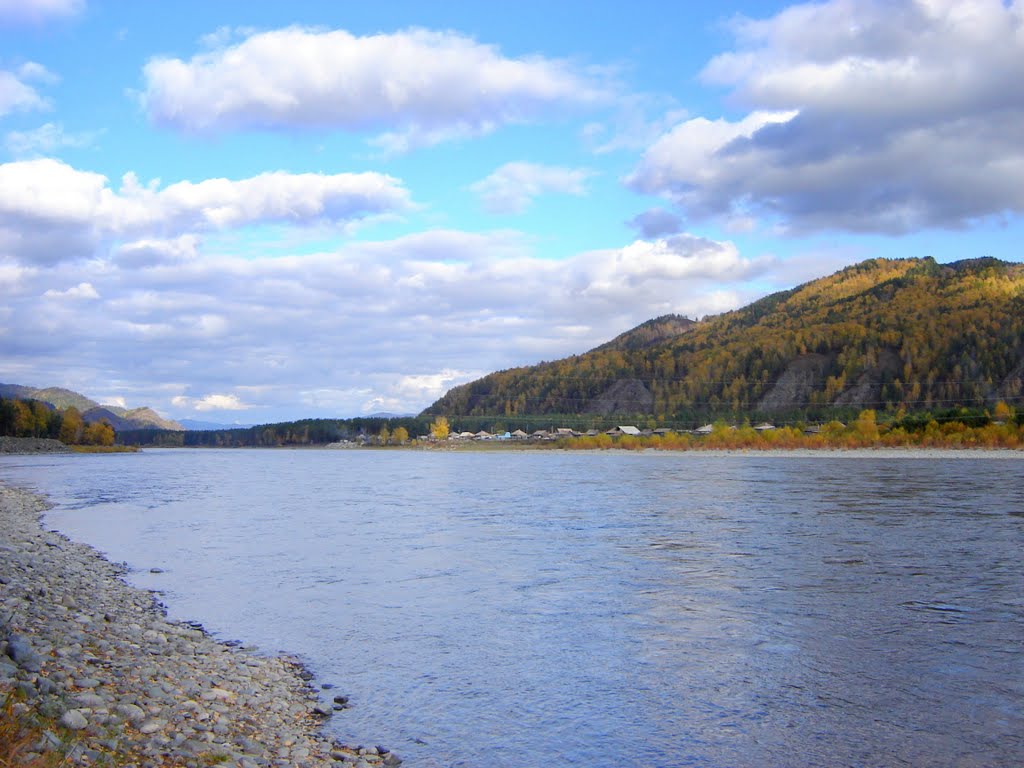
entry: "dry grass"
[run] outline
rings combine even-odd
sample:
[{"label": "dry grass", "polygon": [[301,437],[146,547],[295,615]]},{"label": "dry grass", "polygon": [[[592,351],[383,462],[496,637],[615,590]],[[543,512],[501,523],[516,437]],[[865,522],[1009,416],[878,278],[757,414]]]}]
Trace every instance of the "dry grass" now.
[{"label": "dry grass", "polygon": [[37,754],[33,751],[43,738],[43,727],[32,709],[19,706],[18,697],[13,691],[5,695],[0,712],[0,768],[54,768],[63,762],[63,756],[56,753]]}]

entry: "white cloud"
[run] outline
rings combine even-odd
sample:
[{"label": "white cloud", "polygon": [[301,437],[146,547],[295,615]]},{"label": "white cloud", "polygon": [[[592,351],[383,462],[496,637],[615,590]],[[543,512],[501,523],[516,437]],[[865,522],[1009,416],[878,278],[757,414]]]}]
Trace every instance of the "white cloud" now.
[{"label": "white cloud", "polygon": [[960,228],[982,218],[1024,211],[1024,188],[1019,183],[1024,166],[1024,94],[1019,83],[1024,51],[1024,5],[993,0],[955,0],[880,2],[836,1],[794,6],[767,20],[736,22],[738,49],[712,59],[701,75],[707,83],[732,87],[735,102],[754,108],[748,117],[736,121],[696,119],[682,122],[651,145],[629,182],[634,188],[671,197],[693,217],[718,216],[742,221],[752,216],[773,220],[794,231],[839,229],[898,234],[925,228]]},{"label": "white cloud", "polygon": [[43,295],[44,298],[53,298],[88,299],[93,300],[101,298],[99,294],[91,283],[87,282],[82,282],[77,285],[62,291],[51,289],[47,290]]},{"label": "white cloud", "polygon": [[[593,122],[586,124],[581,131],[581,137],[588,148],[597,155],[624,150],[632,152],[647,147],[668,129],[688,117],[688,112],[662,100],[650,96],[634,94],[620,97],[616,102],[616,110],[609,123]],[[658,116],[654,118],[648,116],[653,110]]]},{"label": "white cloud", "polygon": [[9,131],[5,138],[5,145],[8,151],[16,157],[31,157],[52,155],[64,148],[80,148],[90,146],[96,138],[96,133],[66,133],[62,125],[53,123],[47,123],[35,129],[26,131]]},{"label": "white cloud", "polygon": [[17,111],[35,111],[46,110],[50,108],[49,102],[36,91],[31,82],[53,83],[56,78],[44,67],[34,62],[27,62],[14,71],[0,69],[0,117]]},{"label": "white cloud", "polygon": [[85,7],[85,0],[0,0],[0,25],[39,24],[50,20],[68,17],[76,15]]},{"label": "white cloud", "polygon": [[[673,312],[697,316],[740,305],[753,280],[763,281],[776,262],[742,256],[733,244],[683,234],[554,260],[532,253],[526,236],[511,232],[474,233],[437,230],[380,242],[351,242],[336,250],[300,256],[246,257],[219,255],[199,241],[180,243],[138,245],[150,254],[122,263],[122,257],[58,262],[19,274],[20,288],[4,296],[11,313],[4,323],[26,352],[5,355],[9,366],[31,366],[31,381],[65,380],[63,351],[71,347],[89,380],[118,381],[133,392],[132,400],[175,416],[201,410],[215,416],[249,405],[264,421],[318,415],[356,415],[375,411],[418,412],[451,386],[495,370],[584,351],[653,316]],[[89,301],[54,300],[40,313],[37,297],[56,286],[79,286],[87,282],[99,297]],[[144,369],[126,370],[123,363],[136,358],[151,361]]]},{"label": "white cloud", "polygon": [[216,411],[230,411],[247,410],[254,406],[243,403],[235,394],[210,394],[200,398],[191,398],[184,396],[174,396],[171,401],[175,407],[201,412]]},{"label": "white cloud", "polygon": [[170,264],[197,258],[200,240],[195,234],[188,234],[175,238],[167,239],[145,238],[122,244],[115,249],[114,258],[121,265],[128,268],[146,267],[161,264]]},{"label": "white cloud", "polygon": [[218,47],[185,60],[157,57],[146,63],[144,103],[150,117],[155,123],[188,132],[209,133],[251,129],[382,131],[377,143],[393,151],[452,138],[485,134],[502,124],[529,122],[546,113],[606,99],[603,87],[565,62],[534,56],[507,59],[495,48],[455,33],[417,29],[359,37],[342,30],[329,31],[292,27],[249,35],[233,45],[224,34],[206,41]]},{"label": "white cloud", "polygon": [[243,180],[211,179],[196,183],[184,181],[160,189],[158,181],[143,187],[133,174],[125,174],[120,190],[114,190],[103,175],[79,170],[51,158],[0,164],[0,254],[26,262],[48,263],[96,255],[101,242],[114,238],[138,238],[137,242],[120,249],[126,258],[149,242],[151,260],[155,241],[176,242],[180,253],[187,253],[190,241],[180,236],[256,224],[275,223],[303,226],[322,224],[347,225],[364,218],[407,209],[410,205],[408,193],[395,178],[376,173],[308,174],[266,173]]},{"label": "white cloud", "polygon": [[495,213],[521,213],[526,210],[536,197],[552,192],[579,196],[586,194],[585,181],[594,174],[589,169],[578,169],[525,162],[511,162],[505,164],[483,179],[470,186],[471,190],[479,195],[486,209]]}]

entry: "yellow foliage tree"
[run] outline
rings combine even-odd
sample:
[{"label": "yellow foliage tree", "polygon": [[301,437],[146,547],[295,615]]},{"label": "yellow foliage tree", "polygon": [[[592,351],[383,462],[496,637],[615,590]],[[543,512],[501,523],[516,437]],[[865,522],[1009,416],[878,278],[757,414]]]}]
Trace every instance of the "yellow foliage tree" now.
[{"label": "yellow foliage tree", "polygon": [[85,426],[79,410],[73,406],[69,406],[63,413],[62,418],[62,422],[59,437],[60,441],[66,444],[79,444],[82,440]]},{"label": "yellow foliage tree", "polygon": [[438,416],[430,425],[431,436],[438,440],[444,440],[448,438],[451,429],[448,420],[445,416]]},{"label": "yellow foliage tree", "polygon": [[993,417],[996,421],[1005,422],[1013,418],[1014,414],[1013,410],[1008,404],[1001,400],[994,407]]},{"label": "yellow foliage tree", "polygon": [[100,421],[87,425],[84,429],[82,441],[87,445],[110,446],[114,444],[115,436],[114,428],[106,421]]},{"label": "yellow foliage tree", "polygon": [[392,440],[396,443],[402,445],[408,441],[409,437],[407,429],[405,427],[399,426],[392,432]]},{"label": "yellow foliage tree", "polygon": [[869,409],[862,411],[853,425],[857,434],[862,438],[870,441],[877,440],[879,436],[878,426],[876,420],[876,411]]}]

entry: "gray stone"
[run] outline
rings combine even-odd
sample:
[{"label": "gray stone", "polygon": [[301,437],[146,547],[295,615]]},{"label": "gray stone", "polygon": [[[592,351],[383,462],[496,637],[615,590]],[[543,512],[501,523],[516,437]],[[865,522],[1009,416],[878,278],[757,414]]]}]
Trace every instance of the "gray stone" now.
[{"label": "gray stone", "polygon": [[104,707],[107,703],[102,697],[94,693],[87,692],[75,695],[72,700],[76,704],[80,707],[95,709]]},{"label": "gray stone", "polygon": [[43,733],[43,737],[46,741],[49,748],[54,749],[60,747],[62,743],[60,738],[56,734],[49,730],[45,730]]},{"label": "gray stone", "polygon": [[32,648],[28,642],[16,635],[12,635],[8,638],[6,651],[7,655],[21,668],[31,672],[39,672],[41,669],[41,657]]},{"label": "gray stone", "polygon": [[36,710],[43,716],[49,718],[59,718],[68,710],[60,696],[53,695],[42,696]]},{"label": "gray stone", "polygon": [[152,734],[162,730],[168,725],[167,721],[160,719],[151,719],[140,725],[138,730],[143,734]]},{"label": "gray stone", "polygon": [[134,723],[143,721],[146,717],[146,712],[140,707],[133,704],[121,704],[116,707],[115,711],[127,720]]},{"label": "gray stone", "polygon": [[76,709],[72,709],[64,713],[60,720],[62,725],[72,730],[82,730],[88,726],[88,721],[83,713]]}]

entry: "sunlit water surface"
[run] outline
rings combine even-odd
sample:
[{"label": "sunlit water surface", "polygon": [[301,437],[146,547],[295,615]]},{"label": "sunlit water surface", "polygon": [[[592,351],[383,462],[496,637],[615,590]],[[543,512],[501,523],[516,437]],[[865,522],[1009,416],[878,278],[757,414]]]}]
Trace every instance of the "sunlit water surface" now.
[{"label": "sunlit water surface", "polygon": [[56,505],[46,523],[131,565],[133,584],[160,591],[172,617],[201,621],[215,635],[301,656],[318,678],[351,698],[352,708],[333,717],[328,729],[349,742],[387,745],[414,767],[537,768],[544,766],[1004,766],[1024,764],[1024,459],[586,453],[450,453],[383,451],[151,451],[135,455],[3,457],[0,480],[46,492]]}]

